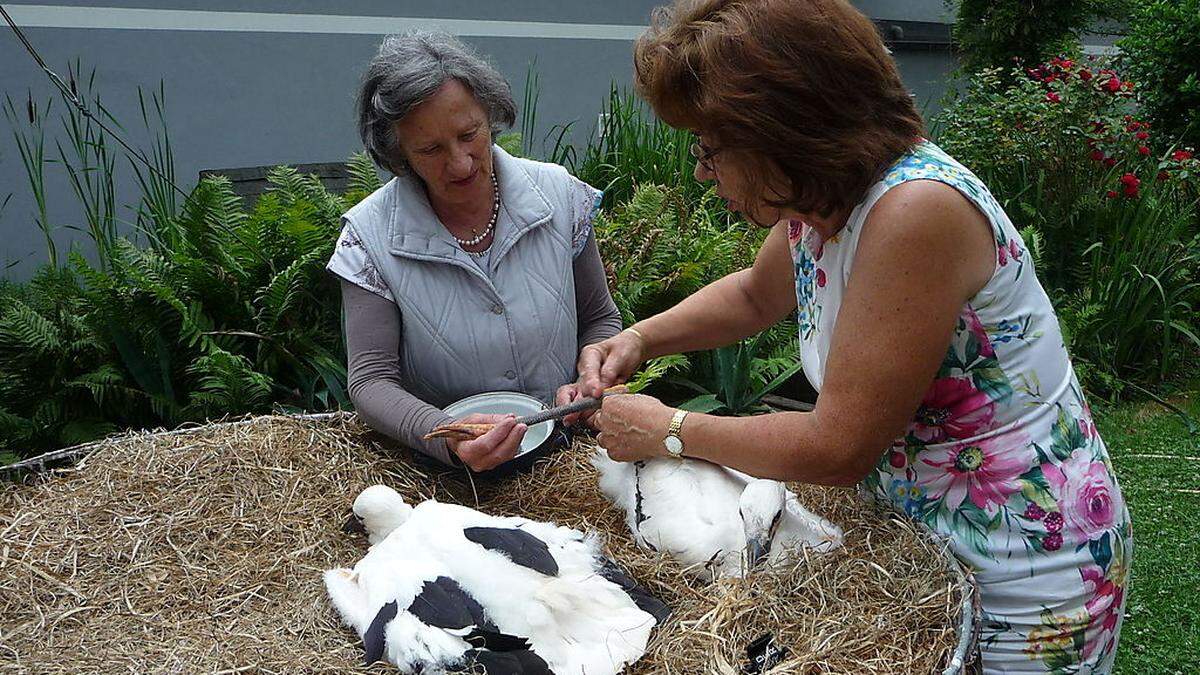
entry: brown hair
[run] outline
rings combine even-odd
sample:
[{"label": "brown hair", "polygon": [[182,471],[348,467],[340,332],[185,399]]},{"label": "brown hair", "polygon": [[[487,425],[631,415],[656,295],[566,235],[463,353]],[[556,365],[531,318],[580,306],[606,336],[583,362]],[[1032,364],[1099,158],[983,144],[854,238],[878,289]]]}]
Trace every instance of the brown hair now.
[{"label": "brown hair", "polygon": [[873,23],[844,0],[677,0],[673,6],[656,9],[649,28],[634,46],[635,86],[662,120],[673,126],[697,130],[715,139],[720,150],[746,158],[748,184],[755,194],[774,194],[767,204],[823,215],[854,205],[889,165],[912,147],[924,131],[921,117]]}]

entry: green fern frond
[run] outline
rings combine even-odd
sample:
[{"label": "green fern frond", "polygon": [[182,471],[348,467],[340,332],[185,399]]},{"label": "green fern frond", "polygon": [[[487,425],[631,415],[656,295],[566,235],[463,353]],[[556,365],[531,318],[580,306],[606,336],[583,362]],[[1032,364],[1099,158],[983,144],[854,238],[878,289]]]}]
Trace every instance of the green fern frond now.
[{"label": "green fern frond", "polygon": [[352,155],[346,164],[349,175],[347,197],[356,203],[382,186],[378,171],[373,161],[366,152],[359,152]]},{"label": "green fern frond", "polygon": [[285,269],[274,276],[258,295],[255,302],[258,309],[257,322],[257,332],[266,335],[274,335],[284,317],[295,308],[306,291],[306,287],[312,275],[319,267],[318,263],[324,259],[323,251],[313,251],[295,261]]},{"label": "green fern frond", "polygon": [[85,419],[73,420],[64,424],[57,435],[62,445],[67,446],[88,442],[99,439],[116,432],[118,428],[110,422],[100,419],[91,418]]},{"label": "green fern frond", "polygon": [[189,402],[189,413],[207,417],[231,413],[255,412],[263,409],[269,403],[273,380],[267,375],[256,371],[245,357],[222,350],[215,351],[200,357],[188,368],[188,372],[196,378],[197,388]]},{"label": "green fern frond", "polygon": [[0,448],[14,449],[19,445],[26,443],[35,435],[36,427],[32,420],[12,413],[0,407]]},{"label": "green fern frond", "polygon": [[680,372],[687,369],[689,361],[686,355],[675,354],[649,360],[629,381],[628,386],[630,393],[638,393],[671,372]]},{"label": "green fern frond", "polygon": [[40,356],[52,355],[64,348],[61,333],[56,325],[20,300],[13,302],[0,317],[0,348],[11,350],[29,349]]}]

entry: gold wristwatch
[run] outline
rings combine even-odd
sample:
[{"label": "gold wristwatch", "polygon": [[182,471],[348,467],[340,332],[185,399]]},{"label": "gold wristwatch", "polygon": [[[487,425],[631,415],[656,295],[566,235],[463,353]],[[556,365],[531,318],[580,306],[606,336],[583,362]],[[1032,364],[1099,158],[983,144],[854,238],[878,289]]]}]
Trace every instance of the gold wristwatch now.
[{"label": "gold wristwatch", "polygon": [[680,434],[682,429],[683,422],[689,412],[685,410],[677,410],[671,420],[666,436],[664,440],[664,444],[670,456],[677,458],[683,458],[684,445]]}]

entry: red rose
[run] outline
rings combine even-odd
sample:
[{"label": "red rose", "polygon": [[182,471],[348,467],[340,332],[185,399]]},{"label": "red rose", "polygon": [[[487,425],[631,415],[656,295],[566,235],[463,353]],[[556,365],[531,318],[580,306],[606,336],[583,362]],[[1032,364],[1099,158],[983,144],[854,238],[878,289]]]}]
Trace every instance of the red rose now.
[{"label": "red rose", "polygon": [[1062,59],[1058,65],[1062,68],[1068,70],[1074,65],[1072,61],[1068,59]]},{"label": "red rose", "polygon": [[1150,155],[1150,150],[1147,146],[1143,145],[1138,147],[1138,151],[1140,155],[1146,156]]},{"label": "red rose", "polygon": [[1105,166],[1110,167],[1110,168],[1115,166],[1117,162],[1115,158],[1111,157],[1107,157],[1104,161]]},{"label": "red rose", "polygon": [[1110,190],[1106,192],[1106,197],[1111,199],[1114,198],[1118,197],[1118,193],[1114,190]]},{"label": "red rose", "polygon": [[1126,173],[1119,179],[1123,187],[1123,192],[1126,197],[1136,197],[1138,194],[1141,181],[1137,176],[1131,173]]},{"label": "red rose", "polygon": [[1084,69],[1079,70],[1079,76],[1081,80],[1085,81],[1090,81],[1093,76],[1090,70]]},{"label": "red rose", "polygon": [[[1126,123],[1131,122],[1133,118],[1131,114],[1125,114],[1123,118]],[[1104,72],[1109,72],[1111,75],[1111,71],[1101,71]]]},{"label": "red rose", "polygon": [[1143,141],[1148,140],[1149,136],[1148,132],[1140,131],[1134,136],[1139,140]]},{"label": "red rose", "polygon": [[1189,150],[1177,150],[1172,153],[1172,159],[1180,162],[1192,159],[1193,155]]},{"label": "red rose", "polygon": [[1052,103],[1061,103],[1061,98],[1058,93],[1052,91],[1046,92],[1046,100]]},{"label": "red rose", "polygon": [[1127,132],[1134,132],[1138,130],[1141,126],[1141,125],[1138,121],[1132,121],[1126,127]]},{"label": "red rose", "polygon": [[1095,149],[1089,155],[1092,160],[1097,162],[1101,162],[1105,160],[1105,156],[1103,152],[1099,149]]}]

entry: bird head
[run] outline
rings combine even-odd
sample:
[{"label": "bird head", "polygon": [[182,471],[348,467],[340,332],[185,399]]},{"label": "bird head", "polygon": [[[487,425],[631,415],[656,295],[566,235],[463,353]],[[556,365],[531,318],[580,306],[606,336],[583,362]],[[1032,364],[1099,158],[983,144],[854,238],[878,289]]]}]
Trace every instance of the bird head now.
[{"label": "bird head", "polygon": [[747,569],[753,568],[770,553],[772,542],[784,512],[786,493],[784,486],[778,481],[763,479],[752,480],[744,489],[739,499],[739,510],[743,524],[746,541]]},{"label": "bird head", "polygon": [[344,529],[348,531],[360,531],[366,533],[371,544],[377,543],[406,522],[414,507],[405,502],[402,496],[391,488],[383,485],[374,485],[363,490],[354,501],[351,515]]}]

